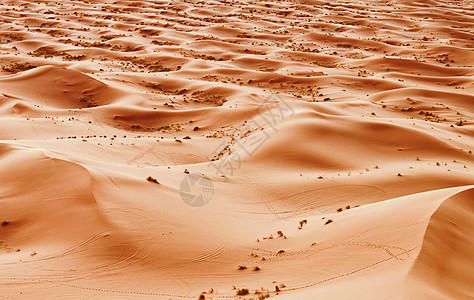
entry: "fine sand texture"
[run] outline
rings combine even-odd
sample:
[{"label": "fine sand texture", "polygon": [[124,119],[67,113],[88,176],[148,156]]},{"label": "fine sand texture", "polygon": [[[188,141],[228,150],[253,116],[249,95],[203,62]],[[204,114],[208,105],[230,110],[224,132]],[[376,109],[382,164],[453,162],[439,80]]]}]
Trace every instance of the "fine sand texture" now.
[{"label": "fine sand texture", "polygon": [[0,5],[0,299],[474,299],[474,1],[467,0],[367,0],[345,1],[293,0],[278,1],[118,0],[1,0]]}]

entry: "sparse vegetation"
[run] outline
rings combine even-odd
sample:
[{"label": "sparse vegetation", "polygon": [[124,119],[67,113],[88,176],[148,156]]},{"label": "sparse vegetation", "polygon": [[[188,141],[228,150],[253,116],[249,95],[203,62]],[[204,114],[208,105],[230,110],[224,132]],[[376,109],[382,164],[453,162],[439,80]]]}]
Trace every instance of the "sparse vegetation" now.
[{"label": "sparse vegetation", "polygon": [[81,102],[82,102],[86,103],[88,108],[97,107],[98,105],[96,101],[92,101],[90,95],[84,95],[86,96],[82,96],[79,100]]},{"label": "sparse vegetation", "polygon": [[172,69],[168,67],[165,67],[159,64],[153,64],[148,67],[148,70],[151,72],[168,72],[172,71]]},{"label": "sparse vegetation", "polygon": [[299,222],[299,226],[298,229],[302,229],[304,224],[307,224],[307,220],[305,220],[307,219],[303,220]]},{"label": "sparse vegetation", "polygon": [[236,294],[240,296],[244,296],[249,294],[249,289],[243,288],[242,289],[238,289],[236,293]]},{"label": "sparse vegetation", "polygon": [[159,182],[157,181],[158,180],[152,177],[150,175],[147,179],[147,181],[159,184]]},{"label": "sparse vegetation", "polygon": [[61,52],[54,50],[52,47],[48,46],[44,46],[46,47],[41,47],[27,54],[37,57],[51,58],[54,57],[63,57],[64,60],[70,60],[68,61],[76,60],[80,60],[84,58],[86,56],[82,55],[79,55],[75,56],[65,52]]},{"label": "sparse vegetation", "polygon": [[45,58],[47,58],[55,56],[61,56],[61,52],[59,52],[50,47],[41,47],[35,50],[35,51],[27,53],[30,55],[37,56],[42,56]]},{"label": "sparse vegetation", "polygon": [[20,72],[36,68],[36,66],[31,65],[27,63],[28,64],[17,63],[13,63],[15,64],[5,65],[7,66],[2,66],[2,70],[15,74],[19,72]]},{"label": "sparse vegetation", "polygon": [[153,83],[149,82],[148,82],[144,84],[146,85],[144,86],[150,88],[154,90],[157,90],[162,93],[160,94],[169,95],[181,95],[186,93],[187,91],[188,90],[184,88],[182,89],[171,90],[163,88],[160,84]]}]

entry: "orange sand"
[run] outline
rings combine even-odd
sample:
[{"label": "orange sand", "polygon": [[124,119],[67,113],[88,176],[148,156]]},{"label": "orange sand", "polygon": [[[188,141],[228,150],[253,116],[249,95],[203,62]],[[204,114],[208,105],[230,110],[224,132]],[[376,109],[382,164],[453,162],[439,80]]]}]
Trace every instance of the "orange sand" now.
[{"label": "orange sand", "polygon": [[[241,298],[315,299],[474,299],[474,158],[474,101],[473,2],[465,0],[326,1],[311,0],[267,1],[50,1],[4,0],[0,5],[0,220],[0,299],[197,299],[203,293],[206,299],[236,298],[240,288],[250,292]],[[193,179],[209,183],[205,198],[192,198],[204,191]]]}]

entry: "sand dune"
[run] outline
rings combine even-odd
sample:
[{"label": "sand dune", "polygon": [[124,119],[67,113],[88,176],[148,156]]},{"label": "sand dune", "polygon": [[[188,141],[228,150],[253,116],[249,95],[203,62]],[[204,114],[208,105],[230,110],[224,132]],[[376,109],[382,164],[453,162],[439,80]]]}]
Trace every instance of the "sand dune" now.
[{"label": "sand dune", "polygon": [[82,73],[64,68],[59,68],[51,66],[43,66],[0,81],[0,87],[4,95],[18,99],[38,105],[54,108],[71,109],[93,107],[109,104],[117,101],[120,96],[120,92],[93,78]]},{"label": "sand dune", "polygon": [[[411,270],[408,278],[410,282],[408,291],[415,297],[426,296],[432,297],[457,298],[468,298],[472,295],[471,274],[470,266],[474,263],[470,251],[473,247],[473,241],[469,237],[469,233],[473,230],[474,226],[472,212],[473,210],[472,205],[473,189],[468,189],[449,198],[442,204],[432,216],[427,228],[420,253]],[[414,282],[421,282],[428,286],[420,290],[414,286]]]},{"label": "sand dune", "polygon": [[331,2],[314,0],[282,1],[51,1],[7,0],[0,5],[0,299],[235,299],[474,299],[473,223],[474,109],[473,3],[469,1],[381,1]]}]

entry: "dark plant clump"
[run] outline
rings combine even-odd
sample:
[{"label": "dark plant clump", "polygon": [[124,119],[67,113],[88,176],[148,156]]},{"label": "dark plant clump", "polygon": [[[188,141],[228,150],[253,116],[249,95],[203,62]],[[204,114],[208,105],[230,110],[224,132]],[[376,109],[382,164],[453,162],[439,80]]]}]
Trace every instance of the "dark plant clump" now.
[{"label": "dark plant clump", "polygon": [[236,294],[242,296],[247,295],[249,294],[249,290],[244,288],[237,290]]},{"label": "dark plant clump", "polygon": [[158,180],[152,177],[150,175],[147,179],[147,181],[159,184],[159,182],[157,181]]}]

